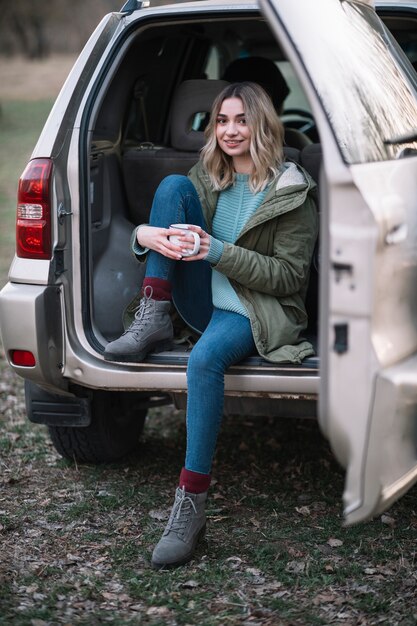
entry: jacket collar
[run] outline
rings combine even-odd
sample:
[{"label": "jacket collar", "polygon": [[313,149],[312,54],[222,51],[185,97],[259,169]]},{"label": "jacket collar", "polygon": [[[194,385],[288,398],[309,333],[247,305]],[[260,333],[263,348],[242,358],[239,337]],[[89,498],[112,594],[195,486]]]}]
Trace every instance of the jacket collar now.
[{"label": "jacket collar", "polygon": [[[263,201],[253,217],[249,220],[248,224],[250,228],[257,224],[289,211],[301,205],[305,200],[309,192],[315,189],[317,186],[307,171],[298,164],[291,162],[284,162],[280,168],[277,177],[270,183],[268,191]],[[199,180],[204,190],[203,197],[204,197],[203,210],[207,222],[210,227],[217,203],[219,192],[212,190],[210,186],[210,180],[208,175],[202,166],[201,161],[196,164],[197,173],[197,180]],[[245,225],[244,231],[248,230]]]}]

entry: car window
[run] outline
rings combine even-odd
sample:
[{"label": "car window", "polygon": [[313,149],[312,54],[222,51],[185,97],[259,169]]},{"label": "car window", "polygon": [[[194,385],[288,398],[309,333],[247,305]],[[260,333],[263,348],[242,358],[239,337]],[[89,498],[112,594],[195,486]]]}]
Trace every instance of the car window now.
[{"label": "car window", "polygon": [[289,61],[283,60],[276,63],[284,77],[288,85],[290,92],[285,101],[284,110],[292,109],[296,109],[310,112],[310,106],[300,83],[293,70],[292,66]]},{"label": "car window", "polygon": [[[317,15],[310,0],[300,0],[299,10],[303,13],[305,22],[311,24],[311,36],[302,38],[297,42],[301,56],[325,110],[344,158],[347,163],[370,162],[395,158],[404,149],[404,145],[386,145],[384,140],[407,134],[417,128],[416,85],[414,75],[405,66],[403,56],[388,30],[380,21],[371,7],[358,3],[335,3],[328,0],[325,7],[326,22],[331,28],[321,26],[321,17]],[[291,19],[297,20],[298,11]],[[417,143],[407,145],[417,147]]]},{"label": "car window", "polygon": [[208,56],[206,65],[204,69],[204,74],[207,79],[218,79],[220,76],[220,62],[221,54],[217,46],[213,45],[210,49]]},{"label": "car window", "polygon": [[395,9],[382,7],[378,13],[410,61],[415,68],[417,67],[417,22],[415,13],[396,14]]}]

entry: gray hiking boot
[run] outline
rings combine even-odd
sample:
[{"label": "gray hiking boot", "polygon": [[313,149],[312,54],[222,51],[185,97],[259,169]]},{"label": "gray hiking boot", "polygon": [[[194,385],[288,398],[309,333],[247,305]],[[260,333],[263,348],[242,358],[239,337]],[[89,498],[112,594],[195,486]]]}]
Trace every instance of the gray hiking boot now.
[{"label": "gray hiking boot", "polygon": [[204,535],[206,522],[205,507],[207,492],[196,494],[185,492],[185,488],[177,487],[175,501],[167,525],[161,538],[153,552],[151,564],[154,569],[170,568],[185,564],[192,559],[198,540]]},{"label": "gray hiking boot", "polygon": [[173,329],[170,313],[171,301],[158,301],[152,299],[152,288],[148,286],[135,314],[135,319],[121,337],[107,345],[103,355],[105,359],[110,361],[139,362],[145,359],[146,355],[152,351],[157,352],[172,349]]}]

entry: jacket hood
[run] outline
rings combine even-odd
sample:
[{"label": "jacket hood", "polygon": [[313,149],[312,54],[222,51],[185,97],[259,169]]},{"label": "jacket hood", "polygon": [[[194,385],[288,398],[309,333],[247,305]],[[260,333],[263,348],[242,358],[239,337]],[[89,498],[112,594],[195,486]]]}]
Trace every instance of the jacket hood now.
[{"label": "jacket hood", "polygon": [[304,190],[308,192],[318,187],[308,172],[301,166],[293,162],[284,162],[281,166],[278,175],[273,182],[269,193],[268,194],[266,200],[271,195],[285,191],[285,194],[291,187],[295,190]]}]

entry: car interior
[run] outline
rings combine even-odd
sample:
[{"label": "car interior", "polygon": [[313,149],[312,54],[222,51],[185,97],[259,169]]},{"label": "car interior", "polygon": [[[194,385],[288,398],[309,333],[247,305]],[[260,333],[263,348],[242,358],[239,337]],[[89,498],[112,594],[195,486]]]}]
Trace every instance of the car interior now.
[{"label": "car interior", "polygon": [[[83,240],[88,248],[90,282],[83,293],[85,327],[90,330],[90,342],[99,350],[123,332],[122,317],[124,308],[139,291],[144,273],[144,265],[137,262],[130,250],[130,237],[135,225],[147,222],[156,186],[166,176],[173,173],[186,174],[198,159],[204,140],[204,124],[214,98],[228,81],[257,80],[270,94],[285,124],[285,157],[301,164],[318,184],[321,159],[320,139],[304,93],[291,66],[263,18],[257,14],[244,12],[231,20],[220,15],[197,21],[184,15],[175,23],[133,24],[120,46],[119,55],[102,79],[97,81],[96,96],[85,122],[86,167],[89,162],[89,192],[83,200],[85,211],[81,205]],[[309,319],[306,335],[317,348],[318,292],[318,243],[311,267],[310,284],[306,302]],[[174,352],[148,356],[148,361],[185,363],[193,334],[185,332],[179,323],[179,335],[188,338],[183,344],[180,339]],[[401,29],[403,43],[412,49],[404,21],[392,23]],[[319,358],[310,356],[301,367],[317,371]],[[257,366],[274,367],[258,357],[252,357],[258,360]]]}]

